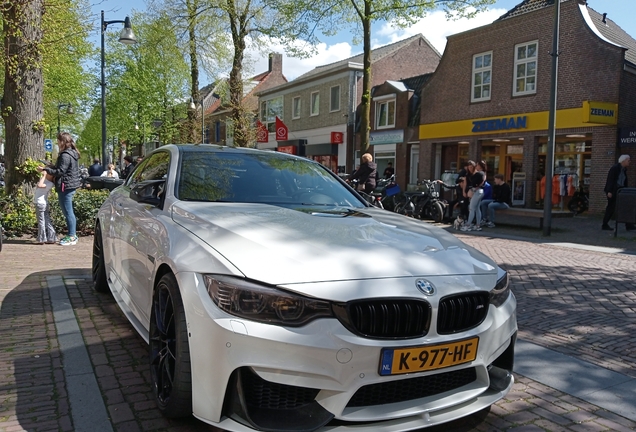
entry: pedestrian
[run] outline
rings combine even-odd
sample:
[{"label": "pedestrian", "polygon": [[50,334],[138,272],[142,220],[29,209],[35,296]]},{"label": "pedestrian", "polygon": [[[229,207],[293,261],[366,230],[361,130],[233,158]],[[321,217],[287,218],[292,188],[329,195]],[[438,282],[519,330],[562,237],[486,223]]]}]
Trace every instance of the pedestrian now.
[{"label": "pedestrian", "polygon": [[480,206],[481,200],[483,199],[484,191],[483,187],[486,180],[485,166],[479,164],[475,172],[470,178],[471,187],[467,194],[468,198],[470,199],[469,206],[469,215],[467,220],[461,230],[464,231],[481,231],[481,222],[482,218]]},{"label": "pedestrian", "polygon": [[108,169],[101,174],[101,177],[107,177],[117,179],[120,177],[115,169],[115,168],[114,164],[109,164],[108,167]]},{"label": "pedestrian", "polygon": [[387,179],[392,178],[390,177],[394,175],[394,170],[392,162],[388,162],[383,174],[384,179]]},{"label": "pedestrian", "polygon": [[67,226],[68,234],[60,240],[59,244],[64,246],[77,244],[78,240],[76,233],[76,219],[73,208],[73,198],[77,189],[81,186],[81,182],[78,163],[80,154],[71,135],[67,132],[58,133],[57,139],[58,145],[60,151],[55,166],[40,166],[38,169],[54,176],[54,182],[61,210],[66,220]]},{"label": "pedestrian", "polygon": [[495,184],[493,188],[493,200],[487,205],[488,218],[487,227],[494,228],[495,212],[498,209],[508,209],[511,204],[511,190],[510,185],[504,181],[504,176],[501,174],[496,174],[494,177]]},{"label": "pedestrian", "polygon": [[93,161],[93,165],[91,165],[88,169],[88,175],[91,176],[101,176],[101,175],[104,171],[104,169],[100,163],[99,159],[95,158]]},{"label": "pedestrian", "polygon": [[[627,168],[630,164],[630,155],[624,154],[619,157],[618,162],[611,167],[608,173],[606,184],[604,190],[606,194],[608,202],[602,224],[602,230],[614,230],[609,226],[609,222],[615,210],[618,190],[625,187],[628,187]],[[636,229],[635,225],[627,222],[626,227],[628,231]]]},{"label": "pedestrian", "polygon": [[124,168],[122,171],[121,179],[127,179],[127,178],[134,169],[135,168],[135,164],[133,163],[133,159],[130,155],[126,155],[124,158]]},{"label": "pedestrian", "polygon": [[359,179],[360,184],[364,185],[364,192],[368,194],[372,192],[375,188],[376,184],[377,170],[377,165],[373,162],[373,158],[370,153],[366,153],[361,156],[361,164],[359,169],[351,176],[349,180]]},{"label": "pedestrian", "polygon": [[38,227],[37,244],[56,244],[56,233],[51,221],[50,212],[50,208],[48,200],[48,196],[50,191],[54,185],[53,180],[55,179],[51,175],[43,171],[37,185],[34,194],[34,202]]}]

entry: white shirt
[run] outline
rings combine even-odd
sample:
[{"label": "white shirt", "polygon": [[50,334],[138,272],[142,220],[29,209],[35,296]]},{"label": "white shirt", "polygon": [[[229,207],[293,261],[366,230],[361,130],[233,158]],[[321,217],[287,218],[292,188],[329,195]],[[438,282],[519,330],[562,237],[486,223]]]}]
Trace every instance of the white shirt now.
[{"label": "white shirt", "polygon": [[45,187],[43,188],[36,186],[34,194],[34,203],[37,205],[47,205],[47,197],[50,191],[54,185],[51,181],[45,179],[44,181]]},{"label": "white shirt", "polygon": [[112,175],[110,176],[108,175],[109,171],[107,170],[101,174],[101,177],[108,177],[116,179],[120,178],[119,177],[118,173],[114,170],[112,171]]}]

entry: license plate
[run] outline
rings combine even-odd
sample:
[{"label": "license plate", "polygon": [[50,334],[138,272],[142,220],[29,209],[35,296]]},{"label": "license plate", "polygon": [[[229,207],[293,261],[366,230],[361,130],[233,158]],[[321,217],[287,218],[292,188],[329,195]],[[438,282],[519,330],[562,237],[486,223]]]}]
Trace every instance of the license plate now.
[{"label": "license plate", "polygon": [[392,375],[434,370],[462,364],[474,361],[476,359],[479,337],[469,339],[450,343],[426,346],[413,347],[396,349],[383,349],[381,353],[380,375]]}]

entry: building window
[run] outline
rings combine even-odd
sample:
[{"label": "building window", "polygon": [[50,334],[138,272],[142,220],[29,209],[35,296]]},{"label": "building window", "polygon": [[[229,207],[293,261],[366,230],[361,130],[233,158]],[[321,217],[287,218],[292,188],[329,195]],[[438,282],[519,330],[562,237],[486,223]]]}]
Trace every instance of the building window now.
[{"label": "building window", "polygon": [[275,132],[275,120],[277,116],[282,119],[283,117],[283,97],[281,96],[276,98],[264,101],[261,102],[260,117],[261,122],[266,126],[269,132]]},{"label": "building window", "polygon": [[472,78],[472,89],[471,102],[491,100],[491,85],[492,63],[492,52],[477,54],[473,56]]},{"label": "building window", "polygon": [[300,96],[297,96],[292,99],[292,108],[293,112],[292,113],[292,117],[293,119],[297,119],[301,117],[301,100]]},{"label": "building window", "polygon": [[536,93],[537,56],[538,46],[538,41],[528,43],[515,45],[514,83],[513,96],[531,94]]},{"label": "building window", "polygon": [[339,85],[330,88],[330,112],[340,111],[340,87]]},{"label": "building window", "polygon": [[390,128],[395,126],[395,100],[387,100],[387,101],[376,102],[376,114],[377,116],[376,129]]},{"label": "building window", "polygon": [[319,105],[320,101],[319,92],[313,92],[311,93],[310,102],[310,116],[314,116],[319,114]]}]

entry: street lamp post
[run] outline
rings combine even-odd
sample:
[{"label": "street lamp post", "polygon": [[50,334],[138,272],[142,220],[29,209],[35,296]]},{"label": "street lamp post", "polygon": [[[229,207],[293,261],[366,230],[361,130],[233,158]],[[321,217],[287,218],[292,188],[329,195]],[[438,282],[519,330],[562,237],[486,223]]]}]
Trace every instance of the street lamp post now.
[{"label": "street lamp post", "polygon": [[129,17],[125,17],[125,20],[120,20],[104,21],[104,12],[102,9],[101,14],[101,83],[100,81],[101,89],[101,138],[102,164],[107,160],[106,131],[106,105],[105,92],[106,88],[105,77],[105,32],[108,25],[118,23],[124,23],[124,29],[120,32],[119,42],[128,45],[135,44],[137,41],[132,30]]},{"label": "street lamp post", "polygon": [[199,105],[200,106],[202,114],[201,131],[201,143],[205,145],[205,128],[204,117],[205,113],[204,102],[203,104],[204,99],[202,97],[200,101],[198,101],[196,106],[194,100],[191,96],[190,109],[193,109],[191,110],[197,109]]},{"label": "street lamp post", "polygon": [[71,103],[65,103],[67,104],[61,103],[63,104],[58,104],[57,109],[57,131],[58,135],[59,135],[61,131],[60,118],[60,110],[63,108],[67,108],[66,114],[73,114],[74,112]]}]

